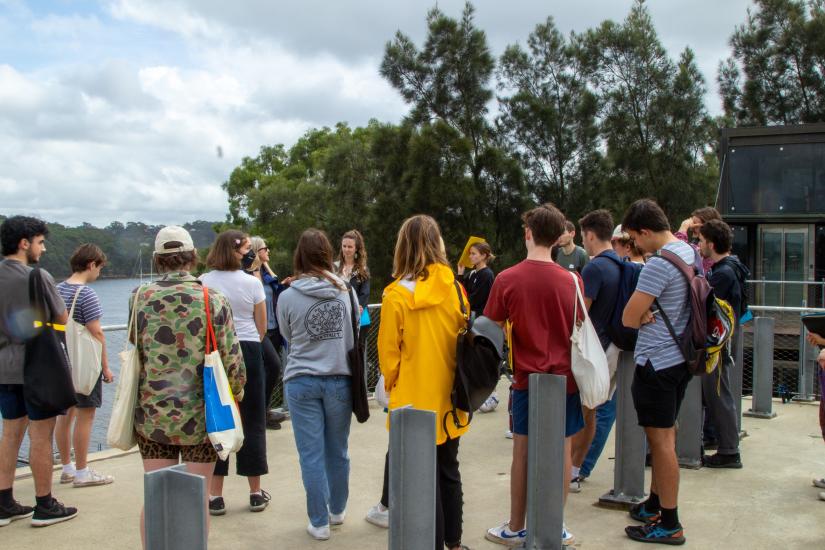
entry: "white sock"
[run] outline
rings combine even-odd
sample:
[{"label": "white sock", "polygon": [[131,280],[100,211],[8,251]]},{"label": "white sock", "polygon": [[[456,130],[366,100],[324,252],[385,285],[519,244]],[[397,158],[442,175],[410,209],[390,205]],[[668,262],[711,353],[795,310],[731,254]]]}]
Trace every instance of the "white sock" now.
[{"label": "white sock", "polygon": [[262,495],[262,494],[261,490],[259,490],[255,492],[250,492],[250,496],[253,495]]},{"label": "white sock", "polygon": [[75,472],[76,477],[78,477],[82,478],[88,476],[89,472],[89,470],[88,465],[87,467],[82,469],[76,470],[76,474]]},{"label": "white sock", "polygon": [[209,495],[209,501],[211,502],[222,497],[216,496]]},{"label": "white sock", "polygon": [[572,466],[571,474],[572,476],[571,480],[572,479],[578,477],[580,472],[580,467],[578,467]]},{"label": "white sock", "polygon": [[73,463],[68,463],[70,464],[66,464],[62,465],[62,473],[75,475],[76,473],[75,464]]}]

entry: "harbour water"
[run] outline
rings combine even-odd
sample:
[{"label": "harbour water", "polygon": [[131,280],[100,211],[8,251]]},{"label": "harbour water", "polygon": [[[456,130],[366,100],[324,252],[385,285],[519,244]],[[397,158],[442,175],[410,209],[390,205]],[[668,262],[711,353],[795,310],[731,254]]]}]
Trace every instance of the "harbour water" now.
[{"label": "harbour water", "polygon": [[[115,377],[115,382],[108,384],[103,384],[103,406],[97,411],[89,448],[90,452],[106,449],[106,433],[116,386],[120,368],[119,353],[123,350],[126,339],[126,330],[106,332],[107,353],[110,367]],[[138,279],[103,279],[90,284],[98,295],[104,312],[101,322],[103,326],[114,325],[126,325],[128,316],[128,303],[130,292],[142,282]],[[25,438],[19,454],[20,459],[28,460],[28,438]]]}]

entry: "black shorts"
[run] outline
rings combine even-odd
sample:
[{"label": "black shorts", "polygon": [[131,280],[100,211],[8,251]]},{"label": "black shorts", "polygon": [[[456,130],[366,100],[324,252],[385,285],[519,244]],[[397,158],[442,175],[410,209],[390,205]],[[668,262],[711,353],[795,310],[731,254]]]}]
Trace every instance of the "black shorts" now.
[{"label": "black shorts", "polygon": [[636,365],[631,391],[638,419],[638,424],[643,427],[662,428],[670,428],[674,426],[688,384],[692,376],[684,363],[679,365],[655,371],[649,360],[645,365]]},{"label": "black shorts", "polygon": [[100,408],[102,404],[102,382],[103,378],[102,373],[91,393],[87,395],[76,393],[77,408]]}]

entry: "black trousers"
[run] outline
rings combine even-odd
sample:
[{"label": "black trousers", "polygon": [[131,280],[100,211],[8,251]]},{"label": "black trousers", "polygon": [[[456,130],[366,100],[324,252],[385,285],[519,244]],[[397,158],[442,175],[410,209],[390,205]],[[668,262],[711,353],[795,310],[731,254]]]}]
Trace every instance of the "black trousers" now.
[{"label": "black trousers", "polygon": [[[263,475],[268,473],[268,467],[266,455],[266,417],[267,405],[265,399],[265,375],[261,351],[262,347],[259,342],[241,341],[240,343],[246,369],[247,380],[244,389],[244,397],[239,406],[239,410],[244,433],[244,444],[237,453],[236,471],[238,475],[250,477]],[[222,476],[228,475],[229,461],[217,460],[213,475]]]},{"label": "black trousers", "polygon": [[282,369],[282,364],[280,356],[281,342],[281,337],[278,329],[268,330],[266,336],[262,342],[263,365],[265,373],[265,385],[264,383],[266,410],[270,408],[273,392],[280,378]]},{"label": "black trousers", "polygon": [[[445,443],[436,446],[436,519],[435,550],[441,550],[446,546],[450,548],[460,545],[463,531],[463,491],[457,456],[460,438],[448,439]],[[389,459],[389,452],[385,456],[384,476],[381,501],[382,506],[388,507]]]}]

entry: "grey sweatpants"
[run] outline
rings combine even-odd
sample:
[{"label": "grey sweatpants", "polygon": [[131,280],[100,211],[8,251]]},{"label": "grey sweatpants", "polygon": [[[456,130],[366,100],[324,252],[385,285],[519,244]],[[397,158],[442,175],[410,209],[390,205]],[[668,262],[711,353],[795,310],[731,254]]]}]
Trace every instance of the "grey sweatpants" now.
[{"label": "grey sweatpants", "polygon": [[716,431],[718,443],[718,453],[722,455],[730,455],[739,453],[739,436],[737,426],[737,414],[730,383],[730,372],[733,362],[726,348],[722,355],[722,363],[712,374],[702,377],[702,385],[703,399],[711,422]]}]

